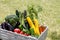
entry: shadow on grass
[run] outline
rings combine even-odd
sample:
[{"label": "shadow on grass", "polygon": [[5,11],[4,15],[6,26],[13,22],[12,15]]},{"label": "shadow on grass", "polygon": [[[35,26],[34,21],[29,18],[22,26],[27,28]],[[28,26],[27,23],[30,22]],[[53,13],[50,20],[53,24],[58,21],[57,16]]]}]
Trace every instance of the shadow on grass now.
[{"label": "shadow on grass", "polygon": [[60,40],[60,36],[59,34],[58,36],[56,31],[54,32],[52,32],[50,36],[51,39],[54,40]]}]

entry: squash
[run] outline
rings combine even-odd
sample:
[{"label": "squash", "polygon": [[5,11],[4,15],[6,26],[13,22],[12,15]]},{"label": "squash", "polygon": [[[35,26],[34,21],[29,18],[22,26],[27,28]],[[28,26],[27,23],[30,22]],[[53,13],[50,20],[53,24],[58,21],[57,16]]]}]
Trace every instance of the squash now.
[{"label": "squash", "polygon": [[27,17],[26,20],[28,21],[30,28],[33,28],[35,33],[36,33],[36,30],[34,25],[31,19],[29,18],[31,17]]},{"label": "squash", "polygon": [[39,29],[39,25],[38,20],[34,18],[34,22],[36,31],[36,34],[40,35]]}]

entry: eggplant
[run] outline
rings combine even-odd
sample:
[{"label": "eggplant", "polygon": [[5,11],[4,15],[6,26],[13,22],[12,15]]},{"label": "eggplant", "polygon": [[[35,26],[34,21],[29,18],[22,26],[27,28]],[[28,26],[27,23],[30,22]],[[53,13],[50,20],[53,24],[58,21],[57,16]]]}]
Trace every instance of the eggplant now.
[{"label": "eggplant", "polygon": [[4,21],[1,25],[1,28],[9,31],[13,31],[14,29],[9,23],[5,22]]}]

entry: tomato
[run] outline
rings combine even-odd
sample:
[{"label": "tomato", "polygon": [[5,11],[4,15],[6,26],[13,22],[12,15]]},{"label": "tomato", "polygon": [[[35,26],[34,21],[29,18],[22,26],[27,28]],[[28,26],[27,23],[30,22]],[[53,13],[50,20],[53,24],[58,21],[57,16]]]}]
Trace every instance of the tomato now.
[{"label": "tomato", "polygon": [[18,28],[16,28],[15,30],[14,28],[14,32],[19,33],[22,31]]},{"label": "tomato", "polygon": [[28,36],[30,35],[26,33],[23,35]]},{"label": "tomato", "polygon": [[23,30],[22,32],[21,30],[20,34],[24,34]]},{"label": "tomato", "polygon": [[42,27],[39,27],[40,34],[41,33],[43,32],[42,29],[43,31]]},{"label": "tomato", "polygon": [[28,36],[30,35],[22,31],[19,33],[26,36]]},{"label": "tomato", "polygon": [[42,33],[45,29],[45,27],[44,26],[40,26],[39,29],[40,33]]}]

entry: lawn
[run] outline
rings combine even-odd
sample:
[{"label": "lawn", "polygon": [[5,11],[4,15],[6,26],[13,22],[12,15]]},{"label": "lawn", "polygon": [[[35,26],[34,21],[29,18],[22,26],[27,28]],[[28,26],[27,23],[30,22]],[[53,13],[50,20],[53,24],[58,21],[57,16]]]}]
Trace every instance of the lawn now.
[{"label": "lawn", "polygon": [[39,15],[40,19],[40,24],[46,24],[48,27],[49,28],[48,33],[46,40],[60,40],[60,30],[59,32],[60,28],[59,25],[60,27],[60,0],[0,0],[0,22],[1,24],[4,20],[4,19],[7,15],[14,14],[16,9],[20,10],[18,11],[22,11],[26,9],[27,9],[27,5],[31,5],[32,4],[36,6],[41,6],[43,10],[39,13],[40,17]]}]

